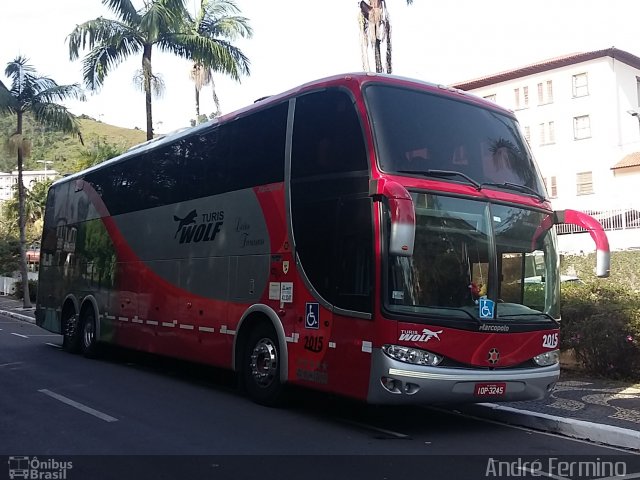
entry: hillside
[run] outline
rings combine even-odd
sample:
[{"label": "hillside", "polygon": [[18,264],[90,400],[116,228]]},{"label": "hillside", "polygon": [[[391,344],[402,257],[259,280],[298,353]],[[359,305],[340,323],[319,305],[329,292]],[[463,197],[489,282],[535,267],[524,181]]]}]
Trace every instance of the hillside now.
[{"label": "hillside", "polygon": [[[104,123],[83,115],[79,118],[84,146],[80,142],[78,138],[56,132],[47,131],[34,124],[31,118],[27,117],[24,126],[24,133],[32,143],[31,155],[25,162],[25,169],[42,169],[43,165],[36,160],[43,160],[54,161],[53,165],[48,163],[47,168],[56,170],[62,173],[69,173],[76,170],[83,152],[98,142],[114,145],[120,149],[125,149],[131,146],[146,141],[146,135],[144,131],[118,127]],[[2,148],[11,134],[15,131],[15,116],[0,116],[0,171],[7,172],[16,168],[16,158],[8,153],[6,149]]]}]

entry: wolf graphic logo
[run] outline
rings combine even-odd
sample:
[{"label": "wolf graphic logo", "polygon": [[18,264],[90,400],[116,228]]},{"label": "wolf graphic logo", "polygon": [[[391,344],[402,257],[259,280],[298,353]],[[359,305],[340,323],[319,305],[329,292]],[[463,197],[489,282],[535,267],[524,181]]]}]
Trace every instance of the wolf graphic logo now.
[{"label": "wolf graphic logo", "polygon": [[195,209],[188,214],[183,218],[180,218],[174,215],[174,220],[179,222],[177,230],[174,236],[174,239],[177,238],[178,233],[182,230],[182,228],[188,225],[194,224],[196,223],[197,213]]},{"label": "wolf graphic logo", "polygon": [[432,338],[436,338],[439,342],[440,340],[439,336],[443,331],[444,330],[440,330],[436,332],[433,331],[425,328],[424,330],[423,328],[423,337],[425,337],[425,341],[427,341]]}]

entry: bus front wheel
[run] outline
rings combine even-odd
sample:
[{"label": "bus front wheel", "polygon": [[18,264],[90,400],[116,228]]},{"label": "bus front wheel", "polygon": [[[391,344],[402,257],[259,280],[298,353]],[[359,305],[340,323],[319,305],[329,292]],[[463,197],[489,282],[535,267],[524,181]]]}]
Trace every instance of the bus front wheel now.
[{"label": "bus front wheel", "polygon": [[257,403],[268,406],[275,406],[282,400],[283,392],[283,385],[281,381],[280,372],[281,359],[277,336],[273,328],[267,324],[262,323],[255,327],[248,336],[244,352],[242,373],[244,386],[249,396]]}]

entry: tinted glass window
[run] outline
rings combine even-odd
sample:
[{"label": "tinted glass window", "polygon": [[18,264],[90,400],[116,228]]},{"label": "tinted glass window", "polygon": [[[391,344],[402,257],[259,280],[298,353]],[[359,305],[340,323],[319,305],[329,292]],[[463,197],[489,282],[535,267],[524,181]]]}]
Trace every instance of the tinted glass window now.
[{"label": "tinted glass window", "polygon": [[[544,187],[525,140],[520,133],[517,122],[512,118],[486,108],[421,91],[372,84],[364,90],[373,125],[380,166],[384,171],[424,174],[430,170],[441,170],[462,172],[478,182],[510,183],[526,186],[545,196]],[[465,182],[464,178],[452,176],[453,180]]]},{"label": "tinted glass window", "polygon": [[231,181],[230,188],[234,190],[283,181],[284,177],[284,164],[287,110],[289,104],[283,103],[275,107],[238,119],[230,124],[232,158],[228,166],[229,177]]},{"label": "tinted glass window", "polygon": [[[371,208],[354,201],[354,196],[368,192],[368,164],[362,127],[352,99],[346,91],[336,89],[311,93],[296,99],[292,146],[291,171],[291,210],[296,252],[308,278],[318,293],[327,301],[347,310],[369,311],[370,305],[368,283],[370,272],[367,242],[371,228]],[[360,252],[356,252],[358,241],[363,241]]]},{"label": "tinted glass window", "polygon": [[85,178],[101,196],[109,211],[113,215],[185,201],[226,192],[231,190],[284,181],[284,159],[288,103],[278,105],[225,124],[213,126],[209,129],[182,138],[170,144],[160,146],[89,174]]},{"label": "tinted glass window", "polygon": [[292,178],[358,171],[366,171],[368,167],[362,128],[351,97],[345,91],[329,90],[302,96],[296,100],[292,155]]}]

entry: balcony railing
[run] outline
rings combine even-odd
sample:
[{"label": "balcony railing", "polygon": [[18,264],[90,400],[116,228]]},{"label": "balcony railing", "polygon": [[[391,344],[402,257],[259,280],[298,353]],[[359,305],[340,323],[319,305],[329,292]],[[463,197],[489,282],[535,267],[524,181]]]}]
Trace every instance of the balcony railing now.
[{"label": "balcony railing", "polygon": [[[640,209],[632,208],[617,208],[619,209],[601,210],[584,210],[584,212],[598,220],[606,231],[624,230],[631,229],[640,229]],[[588,231],[583,228],[572,224],[561,224],[556,226],[556,231],[559,235],[577,233],[582,233]]]}]

